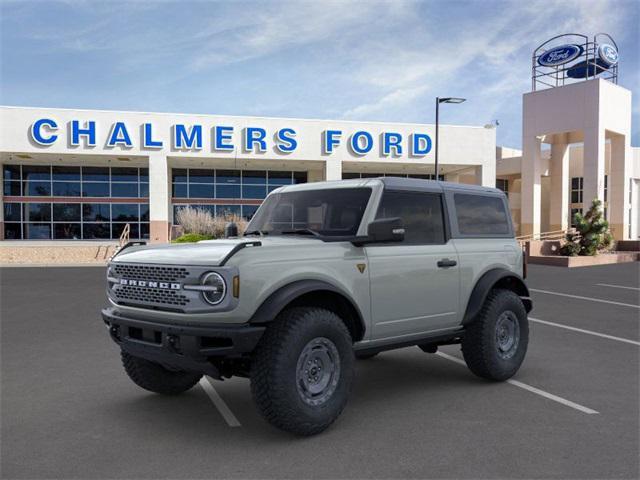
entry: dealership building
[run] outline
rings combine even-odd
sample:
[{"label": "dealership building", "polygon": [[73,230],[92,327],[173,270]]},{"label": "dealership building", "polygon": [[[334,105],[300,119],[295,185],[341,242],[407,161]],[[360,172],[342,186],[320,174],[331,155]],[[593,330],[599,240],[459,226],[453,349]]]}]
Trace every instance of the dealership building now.
[{"label": "dealership building", "polygon": [[[208,209],[215,215],[235,214],[250,218],[267,194],[279,186],[296,183],[389,175],[431,179],[434,173],[434,127],[430,125],[377,123],[102,111],[1,107],[0,159],[3,175],[3,199],[2,238],[7,239],[117,239],[126,224],[130,224],[131,237],[160,242],[168,240],[177,208],[187,205]],[[495,130],[491,128],[441,125],[439,131],[440,179],[495,186]]]},{"label": "dealership building", "polygon": [[[384,176],[397,176],[434,179],[435,125],[180,114],[14,107],[0,107],[0,160],[3,185],[0,214],[0,240],[117,240],[128,223],[131,238],[160,242],[169,241],[177,210],[189,205],[208,210],[215,215],[235,214],[250,219],[267,194],[280,186],[297,183]],[[601,199],[615,239],[637,239],[640,235],[640,150],[631,146],[631,92],[617,84],[617,52],[610,42],[580,36],[571,43],[546,42],[533,53],[532,91],[523,95],[523,150],[497,147],[495,126],[438,126],[439,180],[498,187],[508,194],[517,234],[532,236],[570,228],[574,212],[586,210],[593,199]]]}]

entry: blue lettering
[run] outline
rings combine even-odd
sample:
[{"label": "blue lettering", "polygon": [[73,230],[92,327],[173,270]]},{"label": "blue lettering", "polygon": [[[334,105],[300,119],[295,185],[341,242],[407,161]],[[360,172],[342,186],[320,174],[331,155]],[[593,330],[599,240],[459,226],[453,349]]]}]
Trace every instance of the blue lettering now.
[{"label": "blue lettering", "polygon": [[259,152],[265,152],[267,148],[265,139],[266,135],[265,129],[256,127],[247,127],[245,130],[245,151],[254,151],[254,147],[257,143]]},{"label": "blue lettering", "polygon": [[143,133],[143,148],[163,148],[163,143],[161,140],[155,141],[153,140],[152,129],[152,123],[145,123],[143,127],[144,128]]},{"label": "blue lettering", "polygon": [[231,151],[235,148],[232,144],[226,143],[232,140],[232,133],[235,128],[228,126],[215,126],[214,145],[215,150]]},{"label": "blue lettering", "polygon": [[383,136],[383,155],[387,155],[387,156],[391,154],[392,147],[394,151],[393,155],[402,155],[403,151],[401,143],[402,141],[402,135],[398,133],[386,132]]},{"label": "blue lettering", "polygon": [[[351,147],[352,151],[358,155],[363,155],[367,153],[372,150],[373,144],[373,139],[371,134],[365,131],[358,131],[352,135],[351,140]],[[363,146],[359,140],[364,139],[365,142]]]},{"label": "blue lettering", "polygon": [[342,132],[341,130],[325,130],[324,133],[323,149],[325,154],[329,154],[333,153],[335,146],[339,145]]},{"label": "blue lettering", "polygon": [[91,121],[85,122],[85,128],[80,128],[80,122],[77,120],[73,120],[71,123],[71,140],[70,144],[73,146],[80,146],[80,137],[82,136],[87,137],[87,146],[96,146],[96,136],[95,121]]},{"label": "blue lettering", "polygon": [[56,122],[51,119],[42,118],[33,123],[31,127],[31,136],[33,140],[37,143],[41,145],[51,145],[57,140],[58,136],[54,134],[50,134],[49,136],[44,136],[42,130],[43,126],[44,127],[51,131],[56,131],[58,127]]},{"label": "blue lettering", "polygon": [[278,130],[276,135],[278,142],[276,143],[276,147],[280,152],[286,153],[293,152],[297,147],[297,142],[295,139],[296,133],[294,129],[290,128],[284,128],[279,130]]},{"label": "blue lettering", "polygon": [[430,136],[426,134],[414,133],[412,136],[412,149],[411,154],[416,156],[420,155],[424,155],[428,154],[431,150],[432,146],[432,141]]},{"label": "blue lettering", "polygon": [[184,124],[176,124],[174,127],[174,148],[179,149],[202,149],[202,125],[193,125],[188,131]]},{"label": "blue lettering", "polygon": [[132,147],[131,139],[124,122],[116,122],[113,126],[112,130],[107,143],[107,147],[113,147],[117,145],[121,145],[125,147]]}]

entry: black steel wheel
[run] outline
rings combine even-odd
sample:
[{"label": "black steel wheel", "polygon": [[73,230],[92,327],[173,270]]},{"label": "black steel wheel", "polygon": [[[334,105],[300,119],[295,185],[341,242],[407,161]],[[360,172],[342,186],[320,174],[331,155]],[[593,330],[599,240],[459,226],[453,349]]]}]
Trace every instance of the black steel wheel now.
[{"label": "black steel wheel", "polygon": [[338,418],[346,404],[353,380],[354,368],[354,355],[349,331],[337,315],[325,309],[312,307],[297,307],[283,311],[267,328],[253,356],[251,368],[251,390],[259,411],[271,424],[283,430],[300,435],[312,435],[322,432]]},{"label": "black steel wheel", "polygon": [[483,378],[499,381],[508,379],[518,371],[524,359],[528,345],[528,326],[527,313],[521,300],[513,291],[502,289],[494,289],[489,293],[480,313],[466,329],[462,342],[462,351],[466,364],[473,373]]},{"label": "black steel wheel", "polygon": [[159,364],[131,355],[125,351],[121,351],[122,362],[125,370],[130,379],[136,384],[142,388],[152,392],[167,395],[176,395],[184,392],[192,388],[200,379],[202,375],[198,373],[173,370],[168,369]]}]

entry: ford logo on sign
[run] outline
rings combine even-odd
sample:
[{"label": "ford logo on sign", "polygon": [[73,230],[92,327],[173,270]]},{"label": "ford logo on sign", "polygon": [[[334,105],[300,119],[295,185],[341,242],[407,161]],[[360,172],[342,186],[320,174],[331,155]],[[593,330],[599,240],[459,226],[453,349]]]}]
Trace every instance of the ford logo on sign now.
[{"label": "ford logo on sign", "polygon": [[552,67],[567,63],[575,59],[581,55],[583,51],[583,47],[572,44],[565,44],[548,50],[538,57],[538,63],[542,66]]},{"label": "ford logo on sign", "polygon": [[609,44],[601,44],[598,49],[598,56],[600,60],[610,67],[614,65],[618,62],[618,53],[617,49],[613,46]]}]

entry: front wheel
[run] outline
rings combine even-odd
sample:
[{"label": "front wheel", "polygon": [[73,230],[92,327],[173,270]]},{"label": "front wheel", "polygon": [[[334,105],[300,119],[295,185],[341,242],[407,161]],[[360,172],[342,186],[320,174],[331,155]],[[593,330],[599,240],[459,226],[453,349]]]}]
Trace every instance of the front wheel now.
[{"label": "front wheel", "polygon": [[173,370],[168,369],[159,364],[132,355],[122,350],[121,355],[122,361],[125,371],[133,382],[142,388],[152,392],[167,395],[176,395],[184,392],[192,388],[200,379],[202,375],[197,373]]},{"label": "front wheel", "polygon": [[301,307],[284,311],[268,327],[257,348],[252,360],[251,373],[251,388],[254,400],[261,414],[273,425],[283,430],[300,435],[313,435],[321,432],[334,422],[345,407],[351,387],[354,373],[354,356],[351,338],[348,330],[340,318],[332,312],[321,308]]},{"label": "front wheel", "polygon": [[502,289],[494,289],[489,293],[480,313],[468,327],[462,340],[462,350],[465,361],[469,369],[475,374],[483,378],[499,381],[505,380],[513,376],[519,369],[523,361],[527,350],[529,329],[526,310],[521,300],[513,291]]}]

